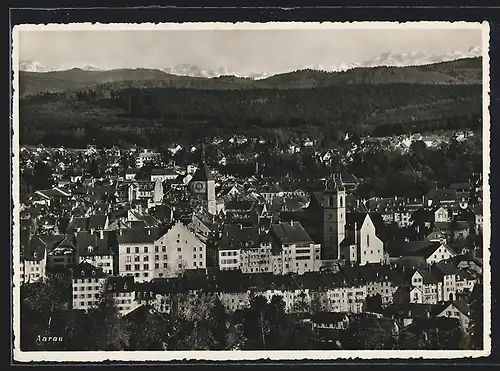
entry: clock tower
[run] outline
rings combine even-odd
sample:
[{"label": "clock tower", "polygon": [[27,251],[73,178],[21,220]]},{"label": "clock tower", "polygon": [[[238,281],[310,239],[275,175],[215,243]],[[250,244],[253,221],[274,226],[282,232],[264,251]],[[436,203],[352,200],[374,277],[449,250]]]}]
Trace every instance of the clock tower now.
[{"label": "clock tower", "polygon": [[340,257],[340,245],[345,236],[346,216],[345,198],[346,194],[344,185],[341,178],[340,174],[336,174],[326,180],[325,189],[323,196],[323,255],[323,259],[336,259]]},{"label": "clock tower", "polygon": [[216,213],[215,181],[205,162],[205,152],[202,143],[202,152],[198,168],[189,183],[189,188],[191,195],[191,199],[202,203],[205,208],[210,214],[215,215]]}]

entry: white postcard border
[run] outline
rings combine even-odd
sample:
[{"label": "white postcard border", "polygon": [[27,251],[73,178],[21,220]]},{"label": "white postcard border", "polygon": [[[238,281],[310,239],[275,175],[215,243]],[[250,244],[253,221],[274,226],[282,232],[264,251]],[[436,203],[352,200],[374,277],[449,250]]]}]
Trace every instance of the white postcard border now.
[{"label": "white postcard border", "polygon": [[[142,23],[129,24],[123,23],[113,24],[91,23],[53,24],[26,24],[14,26],[12,34],[12,59],[13,85],[14,89],[12,111],[12,166],[13,228],[12,232],[13,240],[13,331],[14,335],[13,354],[14,360],[20,362],[92,362],[115,361],[176,361],[189,360],[232,361],[259,360],[306,360],[403,359],[456,359],[484,357],[491,354],[491,269],[489,248],[491,241],[490,188],[489,184],[490,166],[490,120],[489,109],[490,99],[489,26],[488,22],[466,22],[421,21],[417,22],[280,22],[254,23],[249,22],[227,23]],[[67,30],[74,31],[103,30],[123,31],[156,30],[176,30],[180,31],[195,30],[261,30],[268,29],[279,30],[358,29],[390,29],[399,30],[404,28],[417,29],[427,28],[438,29],[477,29],[482,31],[483,85],[483,215],[484,224],[483,231],[484,244],[483,263],[484,313],[489,315],[484,315],[484,350],[410,350],[302,351],[146,351],[58,352],[54,351],[24,352],[20,350],[20,314],[18,301],[20,293],[20,276],[14,272],[20,272],[20,263],[17,258],[20,253],[19,215],[20,211],[19,198],[19,135],[18,131],[19,119],[18,104],[19,32]]]}]

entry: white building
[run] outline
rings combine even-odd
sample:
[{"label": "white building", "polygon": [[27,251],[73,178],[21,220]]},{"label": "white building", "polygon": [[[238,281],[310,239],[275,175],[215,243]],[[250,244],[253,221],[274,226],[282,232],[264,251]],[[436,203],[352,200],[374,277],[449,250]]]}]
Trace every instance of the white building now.
[{"label": "white building", "polygon": [[74,310],[83,310],[87,311],[97,306],[100,300],[100,296],[105,282],[108,276],[100,269],[86,262],[82,262],[74,268],[72,278],[72,288],[73,293],[72,300],[72,306]]}]

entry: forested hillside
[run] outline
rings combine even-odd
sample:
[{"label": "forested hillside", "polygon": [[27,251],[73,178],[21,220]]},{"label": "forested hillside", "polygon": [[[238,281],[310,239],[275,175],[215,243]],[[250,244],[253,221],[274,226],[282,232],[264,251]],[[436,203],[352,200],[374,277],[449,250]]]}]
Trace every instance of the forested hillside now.
[{"label": "forested hillside", "polygon": [[[480,59],[468,59],[426,66],[403,67],[362,68],[340,73],[329,73],[314,71],[302,71],[275,76],[261,81],[232,77],[209,79],[173,76],[157,70],[120,70],[103,72],[74,70],[45,73],[26,73],[21,75],[20,88],[25,89],[35,82],[44,92],[20,98],[20,136],[22,144],[62,145],[72,147],[82,147],[96,140],[103,145],[140,145],[153,147],[172,141],[189,142],[199,135],[200,125],[204,126],[206,135],[231,135],[239,133],[274,139],[278,131],[290,137],[307,136],[314,138],[330,135],[332,140],[344,134],[382,136],[411,132],[423,132],[443,129],[476,128],[481,125],[482,95]],[[125,77],[132,80],[119,80]]]}]

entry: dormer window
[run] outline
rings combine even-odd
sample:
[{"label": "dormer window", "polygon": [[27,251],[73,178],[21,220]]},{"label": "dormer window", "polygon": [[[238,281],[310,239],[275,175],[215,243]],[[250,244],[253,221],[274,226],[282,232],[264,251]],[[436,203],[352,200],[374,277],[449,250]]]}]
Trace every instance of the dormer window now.
[{"label": "dormer window", "polygon": [[33,255],[34,258],[37,258],[38,256],[37,252],[34,252]]},{"label": "dormer window", "polygon": [[89,245],[87,248],[88,253],[92,253],[93,251],[93,246]]},{"label": "dormer window", "polygon": [[94,269],[92,272],[93,277],[94,276],[96,275],[96,271]]},{"label": "dormer window", "polygon": [[82,276],[85,276],[85,271],[82,270],[81,273]]}]

